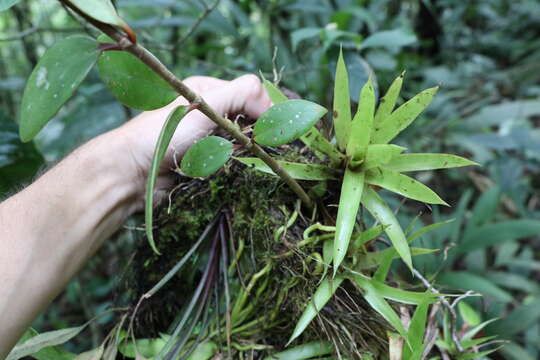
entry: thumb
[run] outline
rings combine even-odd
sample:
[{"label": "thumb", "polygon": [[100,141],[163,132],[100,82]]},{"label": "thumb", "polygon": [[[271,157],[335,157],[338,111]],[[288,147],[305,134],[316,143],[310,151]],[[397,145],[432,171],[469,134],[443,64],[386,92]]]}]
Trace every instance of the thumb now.
[{"label": "thumb", "polygon": [[[254,75],[244,75],[222,86],[209,90],[201,95],[208,104],[219,114],[224,116],[243,113],[252,118],[257,118],[271,106],[271,101],[262,84],[258,78]],[[217,126],[197,109],[189,113],[181,122],[174,135],[172,143],[173,151],[180,156],[195,142],[207,135]]]},{"label": "thumb", "polygon": [[271,106],[271,101],[265,89],[257,76],[251,74],[242,76],[231,81],[225,85],[219,87],[203,96],[207,103],[219,113],[223,115],[229,115],[243,113],[252,118],[257,118]]}]

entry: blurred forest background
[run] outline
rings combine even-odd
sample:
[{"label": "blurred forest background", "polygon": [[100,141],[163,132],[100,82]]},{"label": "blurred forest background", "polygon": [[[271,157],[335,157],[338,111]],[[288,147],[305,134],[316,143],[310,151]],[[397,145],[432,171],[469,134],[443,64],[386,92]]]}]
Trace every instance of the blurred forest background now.
[{"label": "blurred forest background", "polygon": [[[305,1],[283,0],[116,0],[120,15],[137,31],[142,42],[181,77],[200,74],[230,79],[245,73],[261,73],[310,100],[331,106],[334,67],[341,44],[352,80],[351,97],[354,102],[364,81],[372,73],[379,89],[386,89],[393,78],[406,69],[404,96],[406,100],[420,90],[438,84],[443,85],[430,108],[397,141],[412,152],[443,152],[459,154],[481,163],[482,167],[422,174],[422,181],[427,182],[453,207],[427,209],[405,202],[398,213],[405,223],[420,215],[416,225],[453,218],[457,220],[421,238],[423,247],[446,249],[438,254],[417,258],[416,267],[439,285],[480,292],[485,297],[467,300],[484,319],[501,318],[485,331],[511,341],[492,359],[540,359],[540,0],[401,0],[317,0]],[[20,144],[17,131],[18,108],[26,79],[46,48],[70,33],[97,33],[79,23],[54,0],[24,0],[0,15],[0,199],[28,184],[41,170],[55,163],[81,143],[126,121],[136,114],[116,101],[93,71],[76,94],[32,144]],[[126,291],[123,276],[142,234],[140,218],[133,218],[114,242],[110,240],[34,326],[39,331],[75,326],[114,305],[122,304]],[[68,345],[78,351],[97,345],[113,319],[112,313],[92,324],[87,337],[80,337]]]}]

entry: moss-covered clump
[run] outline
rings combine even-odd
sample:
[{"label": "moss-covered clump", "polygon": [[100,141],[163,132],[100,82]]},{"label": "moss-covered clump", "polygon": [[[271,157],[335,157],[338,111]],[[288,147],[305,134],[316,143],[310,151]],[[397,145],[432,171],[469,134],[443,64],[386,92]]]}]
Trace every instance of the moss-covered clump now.
[{"label": "moss-covered clump", "polygon": [[[338,201],[331,182],[319,200],[325,209],[312,214],[301,208],[293,193],[276,177],[260,173],[234,161],[213,177],[204,180],[182,178],[171,196],[171,201],[163,205],[155,222],[155,237],[161,256],[155,255],[143,241],[136,257],[132,279],[135,292],[133,303],[160,280],[186,253],[210,224],[215,224],[215,230],[209,233],[226,233],[227,243],[229,307],[225,306],[223,278],[213,284],[218,299],[208,310],[211,314],[207,334],[224,354],[230,348],[234,358],[253,352],[261,357],[268,352],[283,349],[308,301],[318,286],[325,267],[322,260],[322,239],[326,239],[323,232],[315,231],[308,235],[310,240],[305,241],[304,231],[316,222],[328,223],[335,214],[335,209],[331,205]],[[347,353],[379,352],[387,347],[385,332],[388,328],[383,319],[374,312],[354,286],[342,286],[301,337],[302,342],[313,340],[328,340]],[[179,273],[152,297],[142,302],[135,321],[136,337],[154,337],[172,331],[204,276],[204,270],[211,252],[212,235],[209,236]],[[282,158],[292,160],[315,161],[296,151],[289,151]],[[304,184],[307,189],[317,184]]]}]

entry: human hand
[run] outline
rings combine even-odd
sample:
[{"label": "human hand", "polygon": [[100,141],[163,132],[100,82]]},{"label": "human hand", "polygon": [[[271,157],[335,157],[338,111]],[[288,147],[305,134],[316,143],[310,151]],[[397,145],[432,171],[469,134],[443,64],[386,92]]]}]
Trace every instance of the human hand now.
[{"label": "human hand", "polygon": [[[187,86],[197,93],[217,112],[225,116],[231,116],[241,113],[245,114],[252,118],[257,118],[272,104],[259,79],[254,75],[244,75],[232,81],[226,81],[210,77],[196,76],[188,78],[184,81]],[[156,142],[162,127],[167,117],[174,108],[179,105],[187,105],[188,103],[182,96],[162,109],[144,112],[117,130],[127,141],[127,150],[130,155],[131,165],[135,172],[135,181],[140,184],[141,193],[144,192],[144,185],[150,168]],[[196,141],[206,136],[216,128],[215,124],[199,111],[195,110],[188,113],[178,127],[172,139],[164,160],[161,173],[156,182],[156,198],[158,199],[164,190],[168,190],[174,179],[170,170],[174,165],[173,158],[180,159],[187,149]]]}]

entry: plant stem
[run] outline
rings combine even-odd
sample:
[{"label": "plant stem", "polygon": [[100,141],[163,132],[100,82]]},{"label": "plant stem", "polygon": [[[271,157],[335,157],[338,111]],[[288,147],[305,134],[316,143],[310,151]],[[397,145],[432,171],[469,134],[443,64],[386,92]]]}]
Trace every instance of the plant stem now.
[{"label": "plant stem", "polygon": [[179,79],[149,51],[144,47],[131,41],[125,33],[121,32],[113,26],[94,20],[82,12],[67,0],[58,0],[80,15],[93,25],[116,41],[121,49],[134,55],[138,58],[169,84],[194,107],[195,107],[220,127],[226,131],[242,145],[267,164],[282,180],[286,182],[308,208],[313,209],[313,202],[299,184],[267,153],[258,145],[251,141],[251,139],[242,133],[230,120],[223,117],[205,102],[204,99],[194,92]]}]

